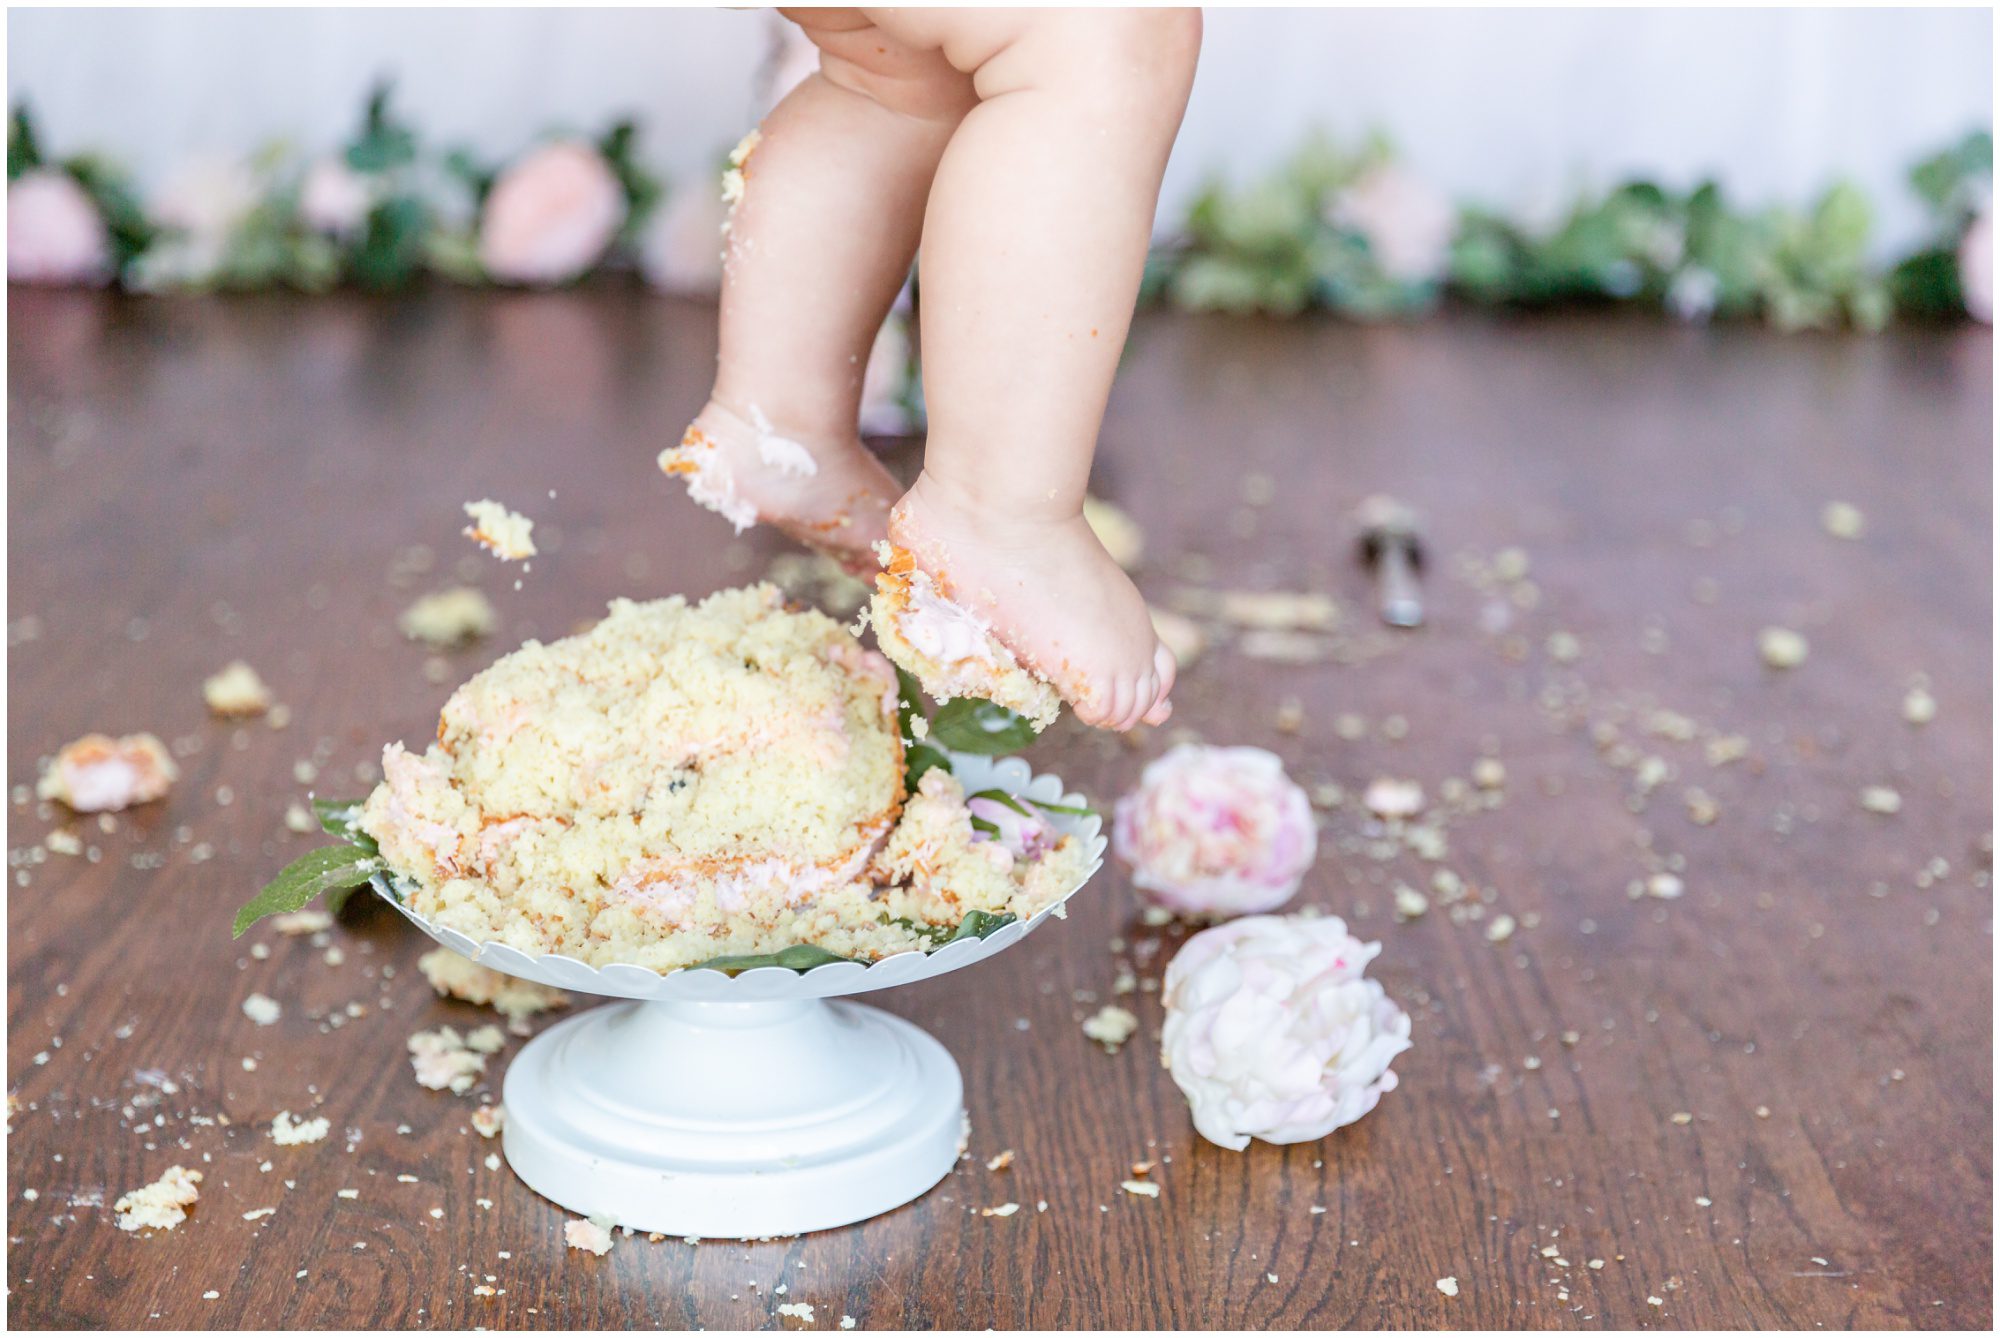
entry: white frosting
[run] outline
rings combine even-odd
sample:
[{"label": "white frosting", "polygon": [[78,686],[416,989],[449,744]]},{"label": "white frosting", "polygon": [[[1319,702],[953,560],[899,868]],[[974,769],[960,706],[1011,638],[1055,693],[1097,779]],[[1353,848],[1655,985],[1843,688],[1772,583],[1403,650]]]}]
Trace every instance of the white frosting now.
[{"label": "white frosting", "polygon": [[970,659],[996,668],[1008,666],[995,652],[1001,649],[992,638],[989,623],[974,612],[938,594],[927,572],[912,572],[907,603],[897,622],[903,635],[921,654],[946,665]]},{"label": "white frosting", "polygon": [[757,436],[756,443],[760,458],[764,464],[775,468],[782,473],[811,477],[818,473],[817,464],[807,447],[797,441],[776,434],[771,422],[758,405],[751,404],[750,411]]},{"label": "white frosting", "polygon": [[758,517],[754,505],[736,494],[733,479],[726,466],[721,463],[715,448],[711,447],[702,455],[697,471],[687,476],[689,497],[699,504],[723,516],[739,534],[755,524]]}]

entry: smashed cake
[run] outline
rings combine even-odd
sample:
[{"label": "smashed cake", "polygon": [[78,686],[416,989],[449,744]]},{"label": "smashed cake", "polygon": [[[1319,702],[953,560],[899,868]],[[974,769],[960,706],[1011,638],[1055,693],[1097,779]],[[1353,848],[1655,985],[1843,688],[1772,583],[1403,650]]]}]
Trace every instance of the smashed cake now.
[{"label": "smashed cake", "polygon": [[436,742],[420,755],[393,744],[384,751],[384,780],[364,803],[357,825],[377,842],[414,911],[471,937],[601,965],[624,961],[663,971],[806,944],[862,961],[937,944],[974,911],[1028,918],[1081,881],[1086,855],[1075,837],[1029,847],[997,837],[994,823],[976,824],[959,783],[935,769],[907,796],[895,677],[890,665],[823,613],[786,610],[776,589],[762,584],[702,600],[613,601],[608,616],[587,632],[547,644],[530,642],[465,683],[443,707]]},{"label": "smashed cake", "polygon": [[915,562],[909,551],[886,543],[878,546],[884,567],[877,575],[870,620],[883,653],[915,676],[926,693],[939,702],[961,697],[985,699],[1021,714],[1038,732],[1054,722],[1061,702],[1054,687],[1022,665],[976,613],[949,598]]}]

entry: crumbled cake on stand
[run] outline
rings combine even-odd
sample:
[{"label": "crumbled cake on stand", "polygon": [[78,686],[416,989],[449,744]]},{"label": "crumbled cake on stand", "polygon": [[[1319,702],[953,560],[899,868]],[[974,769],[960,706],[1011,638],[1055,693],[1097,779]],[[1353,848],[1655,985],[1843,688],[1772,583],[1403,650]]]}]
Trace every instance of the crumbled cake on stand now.
[{"label": "crumbled cake on stand", "polygon": [[[581,1217],[683,1236],[759,1238],[833,1227],[881,1214],[930,1190],[962,1156],[966,1121],[959,1068],[942,1046],[910,1022],[834,997],[928,979],[1001,952],[1043,921],[1097,869],[1104,847],[1099,821],[1051,777],[1032,778],[1020,760],[957,756],[906,794],[895,677],[889,665],[825,615],[789,610],[763,585],[702,601],[619,602],[593,631],[544,646],[531,643],[467,683],[445,706],[437,742],[421,755],[393,747],[359,822],[396,872],[397,908],[441,943],[491,969],[571,993],[628,999],[554,1024],[521,1050],[507,1070],[500,1138],[508,1162],[530,1187]],[[809,965],[679,969],[721,958],[773,954],[810,951]]]}]

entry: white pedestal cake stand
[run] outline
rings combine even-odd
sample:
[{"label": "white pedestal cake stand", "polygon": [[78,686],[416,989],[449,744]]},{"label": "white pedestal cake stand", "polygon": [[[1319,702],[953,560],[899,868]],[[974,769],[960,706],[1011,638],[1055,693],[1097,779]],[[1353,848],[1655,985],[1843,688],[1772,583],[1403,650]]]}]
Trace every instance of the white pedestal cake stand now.
[{"label": "white pedestal cake stand", "polygon": [[[942,1045],[913,1024],[859,1003],[829,1000],[933,978],[992,957],[1034,930],[1100,868],[1105,845],[1098,817],[1048,813],[1052,826],[1085,842],[1087,873],[1052,906],[979,939],[960,940],[929,953],[908,952],[869,964],[834,962],[803,971],[766,966],[731,975],[708,969],[661,973],[631,965],[593,967],[559,955],[531,955],[431,924],[378,883],[387,900],[435,941],[493,969],[573,992],[623,999],[553,1025],[521,1050],[505,1075],[503,1148],[509,1165],[531,1188],[570,1211],[646,1232],[743,1239],[790,1235],[861,1221],[909,1202],[942,1180],[963,1150],[966,1127],[960,1069]],[[994,788],[1073,808],[1085,804],[1051,776],[1032,777],[1024,761],[955,755],[952,768],[969,793]]]}]

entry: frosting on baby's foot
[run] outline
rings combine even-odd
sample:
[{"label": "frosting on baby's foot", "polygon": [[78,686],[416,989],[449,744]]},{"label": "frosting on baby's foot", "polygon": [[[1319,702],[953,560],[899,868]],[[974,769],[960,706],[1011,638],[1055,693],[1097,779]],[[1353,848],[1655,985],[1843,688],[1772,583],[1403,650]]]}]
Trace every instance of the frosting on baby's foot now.
[{"label": "frosting on baby's foot", "polygon": [[885,541],[875,547],[884,567],[877,575],[870,615],[881,651],[916,677],[925,692],[940,703],[957,697],[983,698],[1021,714],[1039,731],[1055,721],[1061,699],[1053,686],[1029,670],[993,634],[989,621],[950,598],[929,573],[918,568],[910,552]]},{"label": "frosting on baby's foot", "polygon": [[739,535],[758,521],[758,514],[753,504],[738,495],[733,474],[723,461],[718,443],[695,425],[689,425],[679,445],[664,450],[657,459],[662,472],[683,477],[692,500],[728,520]]}]

